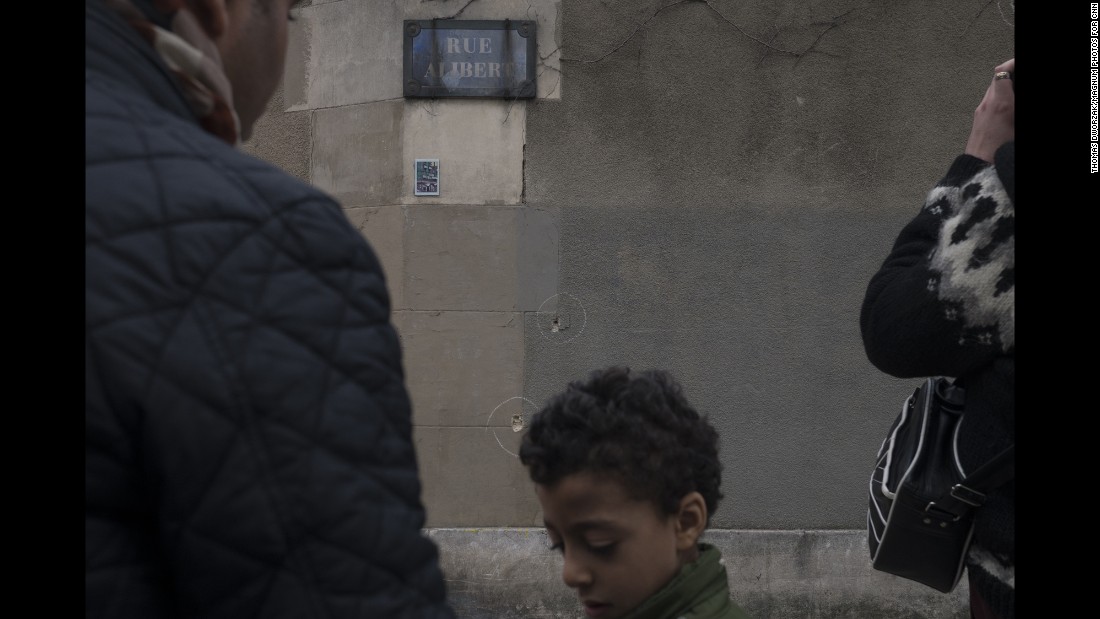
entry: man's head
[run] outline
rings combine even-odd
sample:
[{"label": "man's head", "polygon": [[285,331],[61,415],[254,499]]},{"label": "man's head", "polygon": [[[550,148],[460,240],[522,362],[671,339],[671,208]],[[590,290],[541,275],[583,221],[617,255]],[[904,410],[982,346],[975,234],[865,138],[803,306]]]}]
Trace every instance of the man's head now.
[{"label": "man's head", "polygon": [[232,87],[233,106],[240,121],[240,135],[242,140],[249,139],[254,122],[263,114],[282,77],[287,47],[289,12],[304,0],[185,0],[188,6],[217,48],[225,74]]},{"label": "man's head", "polygon": [[713,427],[688,404],[676,382],[661,370],[635,373],[621,366],[594,372],[586,382],[573,382],[532,418],[518,453],[534,482],[552,544],[564,553],[563,581],[578,592],[589,616],[612,619],[632,610],[673,578],[681,566],[697,558],[697,543],[721,497],[717,434]]}]

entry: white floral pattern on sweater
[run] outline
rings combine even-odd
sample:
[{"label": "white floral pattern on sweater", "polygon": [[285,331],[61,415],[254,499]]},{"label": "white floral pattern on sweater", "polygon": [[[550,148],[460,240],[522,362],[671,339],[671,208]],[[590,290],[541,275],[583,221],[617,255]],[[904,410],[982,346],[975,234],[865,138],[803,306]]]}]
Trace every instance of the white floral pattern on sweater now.
[{"label": "white floral pattern on sweater", "polygon": [[970,342],[998,346],[1005,352],[1014,349],[1014,206],[1005,191],[994,168],[990,166],[982,170],[963,186],[940,186],[931,191],[924,208],[944,218],[937,244],[931,256],[930,267],[933,273],[933,280],[930,285],[938,288],[938,296],[945,305],[946,319],[963,321],[960,346]]}]

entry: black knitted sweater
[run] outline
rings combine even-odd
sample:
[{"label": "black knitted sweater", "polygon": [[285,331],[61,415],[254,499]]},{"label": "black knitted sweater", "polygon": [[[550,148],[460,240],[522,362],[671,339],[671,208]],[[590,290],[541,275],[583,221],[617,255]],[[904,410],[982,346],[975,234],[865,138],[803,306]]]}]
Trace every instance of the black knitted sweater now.
[{"label": "black knitted sweater", "polygon": [[[1015,441],[1014,322],[1014,142],[999,148],[993,165],[969,155],[958,156],[943,179],[932,189],[919,213],[903,228],[883,265],[869,282],[861,313],[861,330],[867,357],[878,369],[897,377],[950,376],[966,389],[967,401],[959,437],[963,467],[969,472]],[[1015,618],[1015,481],[1011,481],[992,493],[988,502],[977,512],[973,543],[967,562],[971,584],[1003,619]]]}]

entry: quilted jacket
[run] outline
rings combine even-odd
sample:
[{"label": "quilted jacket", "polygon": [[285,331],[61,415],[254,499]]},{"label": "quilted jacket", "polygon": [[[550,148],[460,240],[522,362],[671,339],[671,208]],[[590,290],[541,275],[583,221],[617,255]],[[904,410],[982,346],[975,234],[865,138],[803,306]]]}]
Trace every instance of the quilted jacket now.
[{"label": "quilted jacket", "polygon": [[198,125],[164,64],[127,25],[92,1],[86,6],[86,616],[152,619],[164,617],[451,618],[436,546],[420,531],[425,520],[398,337],[390,321],[390,304],[380,264],[364,238],[349,224],[340,206],[321,192],[207,134]]}]

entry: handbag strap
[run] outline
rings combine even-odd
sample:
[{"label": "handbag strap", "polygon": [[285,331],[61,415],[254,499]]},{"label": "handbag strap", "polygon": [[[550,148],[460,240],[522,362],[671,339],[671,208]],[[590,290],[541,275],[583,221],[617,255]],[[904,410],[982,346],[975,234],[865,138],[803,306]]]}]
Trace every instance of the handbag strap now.
[{"label": "handbag strap", "polygon": [[933,510],[950,514],[957,521],[970,510],[981,506],[986,500],[988,493],[1014,477],[1014,443],[977,469],[939,498],[926,506],[925,511]]}]

